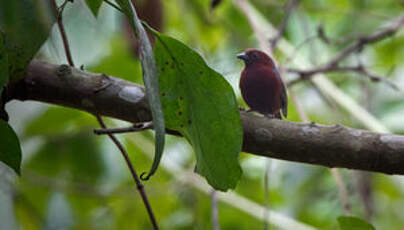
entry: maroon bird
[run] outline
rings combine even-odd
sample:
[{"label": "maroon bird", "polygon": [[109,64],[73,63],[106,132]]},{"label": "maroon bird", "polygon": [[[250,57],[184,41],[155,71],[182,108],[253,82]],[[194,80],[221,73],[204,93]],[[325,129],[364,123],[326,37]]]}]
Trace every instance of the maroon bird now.
[{"label": "maroon bird", "polygon": [[251,111],[256,111],[270,118],[276,118],[281,119],[281,110],[283,115],[286,119],[287,113],[287,95],[285,87],[272,59],[268,55],[261,51],[254,49],[248,49],[244,52],[236,56],[245,62],[245,67],[241,74],[240,82],[239,86],[244,100],[249,107]]}]

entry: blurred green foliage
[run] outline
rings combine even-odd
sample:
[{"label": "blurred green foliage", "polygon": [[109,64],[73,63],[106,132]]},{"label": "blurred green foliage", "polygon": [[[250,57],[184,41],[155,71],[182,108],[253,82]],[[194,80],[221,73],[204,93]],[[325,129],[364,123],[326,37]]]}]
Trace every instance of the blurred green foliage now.
[{"label": "blurred green foliage", "polygon": [[15,132],[10,125],[6,122],[0,119],[0,139],[2,143],[0,146],[0,162],[4,163],[10,167],[18,174],[20,174],[21,160],[22,157],[20,143],[17,136]]},{"label": "blurred green foliage", "polygon": [[11,80],[15,81],[23,77],[27,66],[30,61],[38,51],[44,41],[48,38],[51,26],[55,20],[55,12],[49,1],[39,0],[40,1],[24,0],[19,1],[0,1],[0,32],[4,32],[7,50],[9,62],[9,73]]},{"label": "blurred green foliage", "polygon": [[[64,223],[65,229],[152,229],[139,195],[120,155],[108,138],[92,135],[92,129],[98,127],[93,117],[83,112],[59,107],[49,107],[38,113],[27,102],[15,104],[19,105],[9,111],[12,126],[17,125],[24,127],[18,134],[23,147],[22,178],[8,183],[1,181],[0,190],[0,223],[4,229],[45,229]],[[242,63],[237,61],[235,54],[247,48],[258,46],[246,17],[236,8],[232,0],[225,0],[213,11],[209,10],[210,0],[163,0],[162,4],[164,23],[162,33],[173,37],[196,49],[217,72],[222,72],[235,91],[239,101],[243,105],[237,85]],[[364,0],[354,1],[342,0],[322,1],[302,0],[287,28],[285,38],[297,47],[316,32],[317,27],[321,24],[332,45],[315,38],[297,50],[315,64],[324,63],[359,36],[369,34],[396,17],[404,10],[403,1],[389,0]],[[337,218],[345,213],[336,183],[329,170],[321,167],[275,160],[271,160],[269,181],[270,187],[269,201],[272,210],[319,229],[340,229]],[[180,138],[168,137],[166,151],[162,161],[172,161],[177,164],[168,164],[144,185],[161,229],[212,229],[210,197],[178,179],[183,175],[176,174],[175,167],[182,167],[192,172],[195,161],[191,148]],[[82,55],[101,50],[107,51],[90,62],[82,62],[88,71],[104,73],[141,83],[141,68],[135,54],[128,44],[118,12],[104,3],[96,20],[88,9],[88,20],[96,26],[105,30],[98,36],[114,35],[102,42],[85,39],[80,40]],[[352,215],[366,220],[365,206],[359,193],[359,186],[368,186],[372,214],[369,221],[377,229],[401,230],[404,223],[402,208],[404,201],[403,177],[375,174],[370,174],[370,181],[361,180],[353,170],[340,170],[352,209]],[[404,95],[402,90],[397,92],[382,83],[374,83],[357,74],[335,73],[328,76],[341,89],[367,108],[391,130],[396,133],[404,134]],[[355,64],[359,60],[371,71],[387,77],[403,88],[403,35],[400,31],[396,36],[367,47],[362,52],[347,59],[345,64]],[[311,121],[332,124],[339,123],[358,128],[362,128],[351,116],[326,99],[308,83],[300,83],[294,88],[298,98]],[[265,159],[242,153],[239,159],[244,173],[234,192],[262,205],[265,200],[263,177],[265,169]],[[141,133],[119,135],[126,147],[138,172],[146,171],[151,163],[150,155],[153,151],[153,133],[146,131]],[[220,229],[261,229],[263,225],[261,221],[230,205],[218,202]],[[265,17],[277,27],[285,16],[283,6],[288,1],[262,0],[250,0]],[[75,14],[69,13],[63,18],[71,36],[85,33],[73,26]],[[297,110],[294,104],[290,103],[288,120],[299,121]],[[12,119],[23,112],[30,117],[24,121]],[[77,1],[69,6],[74,10],[80,8],[82,1]],[[116,126],[126,126],[120,122],[109,120],[108,124]],[[276,53],[280,65],[288,58]],[[43,51],[41,55],[54,63],[52,56]],[[297,76],[283,74],[286,79],[292,79]],[[60,44],[54,44],[58,50],[64,50]],[[104,25],[113,21],[114,27]],[[11,217],[2,213],[13,213]],[[52,44],[51,38],[45,45]]]}]

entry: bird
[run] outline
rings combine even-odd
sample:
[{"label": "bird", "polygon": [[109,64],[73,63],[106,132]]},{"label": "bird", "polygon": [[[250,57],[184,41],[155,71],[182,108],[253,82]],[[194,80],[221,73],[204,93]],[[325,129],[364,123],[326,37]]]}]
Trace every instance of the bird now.
[{"label": "bird", "polygon": [[239,85],[243,99],[249,107],[251,111],[255,111],[260,113],[269,118],[273,118],[282,119],[281,112],[285,119],[287,116],[287,94],[285,86],[282,80],[273,60],[265,53],[259,50],[250,48],[237,55],[237,57],[245,62],[245,68],[242,70]]}]

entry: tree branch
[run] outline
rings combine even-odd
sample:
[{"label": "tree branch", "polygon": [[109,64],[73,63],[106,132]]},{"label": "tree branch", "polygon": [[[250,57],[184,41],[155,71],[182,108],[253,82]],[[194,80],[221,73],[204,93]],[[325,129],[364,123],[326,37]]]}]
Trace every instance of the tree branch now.
[{"label": "tree branch", "polygon": [[300,77],[296,79],[292,80],[287,83],[288,86],[290,86],[319,73],[340,72],[354,72],[360,74],[360,76],[363,76],[370,79],[373,82],[382,82],[386,84],[392,88],[392,89],[397,90],[397,91],[401,89],[393,82],[384,77],[378,76],[368,71],[363,65],[351,66],[339,66],[335,65],[331,66],[327,65],[323,66],[309,70],[300,70],[292,68],[287,68],[286,71],[290,73],[294,73],[299,75]]},{"label": "tree branch", "polygon": [[[357,67],[340,67],[339,64],[349,56],[354,53],[362,50],[366,45],[374,43],[386,38],[393,36],[404,24],[404,14],[402,14],[389,25],[367,36],[363,36],[358,38],[354,43],[343,50],[339,53],[333,58],[326,63],[319,67],[314,68],[310,70],[301,70],[289,69],[289,72],[299,73],[300,77],[299,78],[289,82],[286,84],[291,85],[303,80],[310,78],[316,74],[334,71],[354,71],[368,77],[372,80],[380,81],[384,79],[384,81],[394,88],[398,88],[383,78],[378,77],[373,74],[369,73],[364,67],[360,65]],[[323,31],[320,35],[320,38],[322,33],[324,38]]]},{"label": "tree branch", "polygon": [[[404,136],[379,133],[349,128],[338,125],[325,125],[289,122],[273,119],[272,120],[249,113],[241,112],[244,132],[243,151],[251,154],[330,167],[338,167],[379,172],[390,174],[404,174]],[[151,116],[143,87],[127,81],[102,74],[89,73],[64,65],[60,66],[32,60],[25,78],[17,83],[10,85],[6,97],[8,101],[12,99],[40,101],[74,108],[78,109],[135,123],[140,122],[151,121]]]}]

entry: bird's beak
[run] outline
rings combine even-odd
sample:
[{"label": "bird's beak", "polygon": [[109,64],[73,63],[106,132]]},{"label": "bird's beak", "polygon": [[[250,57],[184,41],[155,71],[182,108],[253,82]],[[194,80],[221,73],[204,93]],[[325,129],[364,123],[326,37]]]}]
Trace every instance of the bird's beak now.
[{"label": "bird's beak", "polygon": [[242,60],[247,61],[248,59],[248,55],[247,57],[246,53],[242,52],[244,53],[237,54],[237,58],[242,59]]}]

